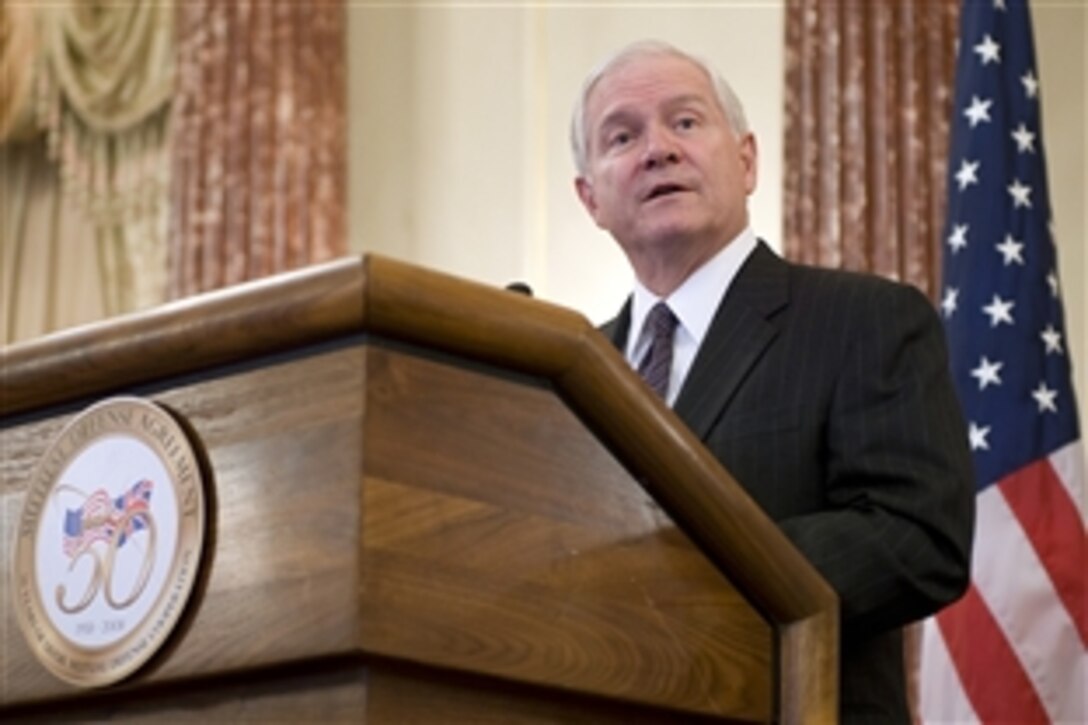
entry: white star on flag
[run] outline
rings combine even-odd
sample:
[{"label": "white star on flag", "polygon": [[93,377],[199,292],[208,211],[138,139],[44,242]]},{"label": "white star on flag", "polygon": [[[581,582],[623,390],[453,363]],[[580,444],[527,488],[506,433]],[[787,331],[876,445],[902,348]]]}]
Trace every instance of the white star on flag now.
[{"label": "white star on flag", "polygon": [[1033,72],[1030,68],[1020,80],[1024,87],[1025,92],[1028,98],[1034,98],[1037,96],[1039,88],[1039,83]]},{"label": "white star on flag", "polygon": [[1022,255],[1024,244],[1014,239],[1011,235],[1007,234],[1004,240],[1000,244],[996,245],[996,249],[1001,253],[1004,259],[1004,265],[1007,266],[1015,262],[1022,266],[1025,264]]},{"label": "white star on flag", "polygon": [[1007,191],[1013,199],[1014,204],[1014,208],[1018,208],[1022,206],[1029,208],[1032,206],[1030,196],[1032,188],[1023,184],[1018,179],[1014,179],[1013,183],[1007,187]]},{"label": "white star on flag", "polygon": [[1059,295],[1059,280],[1055,272],[1051,271],[1047,276],[1047,283],[1050,289],[1052,297],[1057,298]]},{"label": "white star on flag", "polygon": [[971,128],[975,128],[980,122],[988,122],[991,120],[989,114],[989,109],[992,104],[992,100],[983,100],[976,96],[972,96],[971,105],[963,113],[969,120]]},{"label": "white star on flag", "polygon": [[958,296],[959,292],[957,288],[948,287],[940,304],[941,308],[945,315],[945,317],[950,317],[956,311],[958,303]]},{"label": "white star on flag", "polygon": [[970,374],[979,380],[979,390],[983,390],[989,385],[999,385],[1002,383],[999,373],[1005,363],[998,361],[992,362],[985,356],[983,356],[978,367],[972,370]]},{"label": "white star on flag", "polygon": [[995,294],[992,302],[988,305],[982,308],[985,313],[991,317],[991,327],[997,327],[1000,323],[1004,322],[1010,325],[1014,323],[1011,313],[1011,309],[1015,306],[1015,302],[1011,300],[1002,300],[999,296]]},{"label": "white star on flag", "polygon": [[953,231],[947,241],[954,254],[967,246],[967,240],[966,235],[969,228],[967,224],[954,226]]},{"label": "white star on flag", "polygon": [[1005,0],[993,0],[993,5],[995,9],[1003,11],[1007,9],[1005,5]]},{"label": "white star on flag", "polygon": [[987,438],[991,430],[991,426],[980,427],[973,420],[969,425],[969,440],[972,451],[981,450],[989,450],[989,446]]},{"label": "white star on flag", "polygon": [[1053,353],[1064,354],[1062,346],[1062,334],[1049,323],[1046,328],[1040,333],[1040,337],[1043,341],[1045,345],[1045,350],[1047,355]]},{"label": "white star on flag", "polygon": [[1017,145],[1017,148],[1020,153],[1028,152],[1035,153],[1034,143],[1035,134],[1026,128],[1025,124],[1022,121],[1019,126],[1010,133],[1011,136]]},{"label": "white star on flag", "polygon": [[1032,396],[1038,404],[1040,413],[1047,411],[1058,413],[1055,401],[1058,391],[1047,387],[1045,381],[1042,381],[1036,389],[1032,392]]},{"label": "white star on flag", "polygon": [[961,191],[965,189],[969,185],[978,183],[977,173],[980,166],[980,161],[969,161],[965,159],[961,163],[961,165],[955,176]]},{"label": "white star on flag", "polygon": [[974,46],[974,51],[979,54],[981,60],[983,65],[987,65],[991,62],[1000,63],[1000,45],[996,43],[990,35],[986,34],[982,42]]}]

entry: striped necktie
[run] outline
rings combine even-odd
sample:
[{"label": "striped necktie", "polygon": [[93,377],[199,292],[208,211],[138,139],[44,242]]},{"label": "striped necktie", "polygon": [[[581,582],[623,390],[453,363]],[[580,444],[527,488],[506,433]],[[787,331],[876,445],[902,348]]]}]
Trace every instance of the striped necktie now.
[{"label": "striped necktie", "polygon": [[643,327],[651,335],[651,342],[648,352],[643,358],[638,369],[639,374],[662,399],[666,399],[671,368],[673,352],[673,336],[678,320],[665,302],[659,302],[650,310]]}]

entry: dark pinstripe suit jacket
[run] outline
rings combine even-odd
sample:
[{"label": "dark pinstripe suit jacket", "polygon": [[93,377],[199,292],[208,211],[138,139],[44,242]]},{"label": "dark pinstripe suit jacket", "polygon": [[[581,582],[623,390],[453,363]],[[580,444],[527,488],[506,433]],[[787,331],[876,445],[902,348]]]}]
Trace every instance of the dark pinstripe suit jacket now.
[{"label": "dark pinstripe suit jacket", "polygon": [[[917,289],[869,276],[799,266],[783,261],[761,242],[742,267],[722,301],[673,408],[839,593],[842,605],[842,714],[848,722],[908,722],[900,626],[930,613],[959,597],[967,584],[974,509],[973,479],[963,420],[949,375],[943,332],[934,309]],[[621,349],[629,333],[630,303],[603,329]]]}]

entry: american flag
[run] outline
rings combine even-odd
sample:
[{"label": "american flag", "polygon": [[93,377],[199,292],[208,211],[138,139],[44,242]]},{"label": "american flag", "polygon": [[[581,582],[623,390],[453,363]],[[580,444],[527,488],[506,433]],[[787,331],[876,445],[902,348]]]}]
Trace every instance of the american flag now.
[{"label": "american flag", "polygon": [[97,541],[109,541],[123,521],[126,514],[132,513],[118,538],[118,547],[123,546],[129,536],[146,526],[145,517],[136,514],[148,512],[153,485],[149,479],[142,479],[134,484],[120,496],[111,499],[105,489],[97,489],[77,509],[67,509],[65,513],[62,547],[65,554],[70,558]]},{"label": "american flag", "polygon": [[964,0],[961,18],[948,187],[948,218],[944,236],[944,277],[941,306],[950,345],[953,372],[966,417],[977,477],[977,518],[971,585],[964,598],[925,624],[922,653],[920,715],[925,722],[1085,722],[1088,718],[1086,654],[1088,645],[1088,601],[1085,594],[1086,553],[1084,453],[1080,441],[1048,198],[1040,115],[1040,86],[1034,55],[1030,10],[1025,0]]}]

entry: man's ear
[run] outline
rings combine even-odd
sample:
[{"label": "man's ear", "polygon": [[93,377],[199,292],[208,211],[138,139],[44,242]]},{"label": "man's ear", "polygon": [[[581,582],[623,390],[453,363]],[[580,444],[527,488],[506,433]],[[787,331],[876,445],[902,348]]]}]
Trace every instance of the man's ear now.
[{"label": "man's ear", "polygon": [[758,148],[755,136],[751,133],[747,133],[741,140],[739,145],[742,164],[745,170],[744,181],[746,193],[749,195],[753,193],[757,185],[758,177]]},{"label": "man's ear", "polygon": [[592,183],[584,177],[580,176],[575,178],[575,186],[577,194],[583,205],[595,222],[597,221],[597,206]]}]

